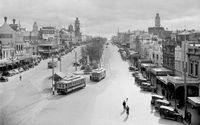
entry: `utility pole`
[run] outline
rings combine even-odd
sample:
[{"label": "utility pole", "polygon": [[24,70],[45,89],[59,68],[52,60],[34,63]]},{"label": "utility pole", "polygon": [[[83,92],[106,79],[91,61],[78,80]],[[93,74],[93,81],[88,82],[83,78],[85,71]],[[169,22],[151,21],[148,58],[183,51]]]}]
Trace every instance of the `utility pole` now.
[{"label": "utility pole", "polygon": [[75,71],[77,71],[77,52],[75,50]]},{"label": "utility pole", "polygon": [[185,93],[184,91],[185,95],[184,93],[185,99],[184,98],[185,103],[184,101],[185,105],[185,116],[186,118],[187,106],[187,87],[186,83],[187,85],[186,80],[186,61],[185,60],[186,56],[185,58],[186,52],[186,41],[187,43],[186,38],[186,34],[185,36],[184,49],[184,87]]},{"label": "utility pole", "polygon": [[60,64],[60,73],[61,71],[61,55],[59,55],[60,57],[59,56]]},{"label": "utility pole", "polygon": [[54,79],[54,61],[53,52],[52,54],[52,84],[53,96],[55,94],[55,90]]}]

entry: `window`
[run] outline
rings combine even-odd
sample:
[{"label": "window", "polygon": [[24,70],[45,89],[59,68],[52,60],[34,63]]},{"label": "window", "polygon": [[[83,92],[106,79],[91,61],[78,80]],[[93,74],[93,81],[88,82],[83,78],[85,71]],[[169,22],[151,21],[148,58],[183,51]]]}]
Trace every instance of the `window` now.
[{"label": "window", "polygon": [[12,38],[12,34],[0,34],[0,38]]},{"label": "window", "polygon": [[193,63],[190,63],[190,74],[193,74]]},{"label": "window", "polygon": [[198,64],[199,63],[195,64],[195,76],[198,76]]}]

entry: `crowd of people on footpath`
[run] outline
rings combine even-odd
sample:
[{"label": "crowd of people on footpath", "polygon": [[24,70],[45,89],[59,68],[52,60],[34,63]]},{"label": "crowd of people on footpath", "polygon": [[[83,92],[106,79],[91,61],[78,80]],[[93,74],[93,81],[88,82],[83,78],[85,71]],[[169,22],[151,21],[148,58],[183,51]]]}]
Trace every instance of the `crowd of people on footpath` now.
[{"label": "crowd of people on footpath", "polygon": [[127,103],[128,102],[128,98],[126,98],[123,102],[122,104],[123,106],[124,112],[125,110],[128,118],[129,115],[129,107]]}]

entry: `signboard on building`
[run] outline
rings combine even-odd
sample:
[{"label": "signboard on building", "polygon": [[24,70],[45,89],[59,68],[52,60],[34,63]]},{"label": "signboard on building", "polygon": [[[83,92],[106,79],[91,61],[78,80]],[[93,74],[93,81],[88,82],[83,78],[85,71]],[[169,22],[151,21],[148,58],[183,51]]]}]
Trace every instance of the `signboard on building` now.
[{"label": "signboard on building", "polygon": [[42,34],[42,38],[45,39],[53,39],[54,38],[54,34]]}]

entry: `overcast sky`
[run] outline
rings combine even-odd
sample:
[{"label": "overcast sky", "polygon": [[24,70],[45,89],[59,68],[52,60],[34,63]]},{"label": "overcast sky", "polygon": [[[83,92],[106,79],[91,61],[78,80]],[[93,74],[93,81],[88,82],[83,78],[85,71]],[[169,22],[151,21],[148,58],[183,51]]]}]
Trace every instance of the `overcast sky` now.
[{"label": "overcast sky", "polygon": [[8,22],[11,23],[13,18],[15,18],[17,23],[20,20],[22,26],[27,27],[25,28],[30,29],[35,20],[39,26],[55,25],[66,26],[70,24],[73,24],[76,17],[79,17],[81,25],[81,30],[83,34],[100,35],[108,36],[116,33],[118,28],[121,31],[134,30],[141,29],[147,31],[148,27],[154,26],[154,20],[156,13],[159,13],[161,18],[161,25],[166,28],[170,30],[181,29],[200,29],[200,0],[0,0],[0,24],[3,25],[3,17],[6,16],[8,17]]}]

